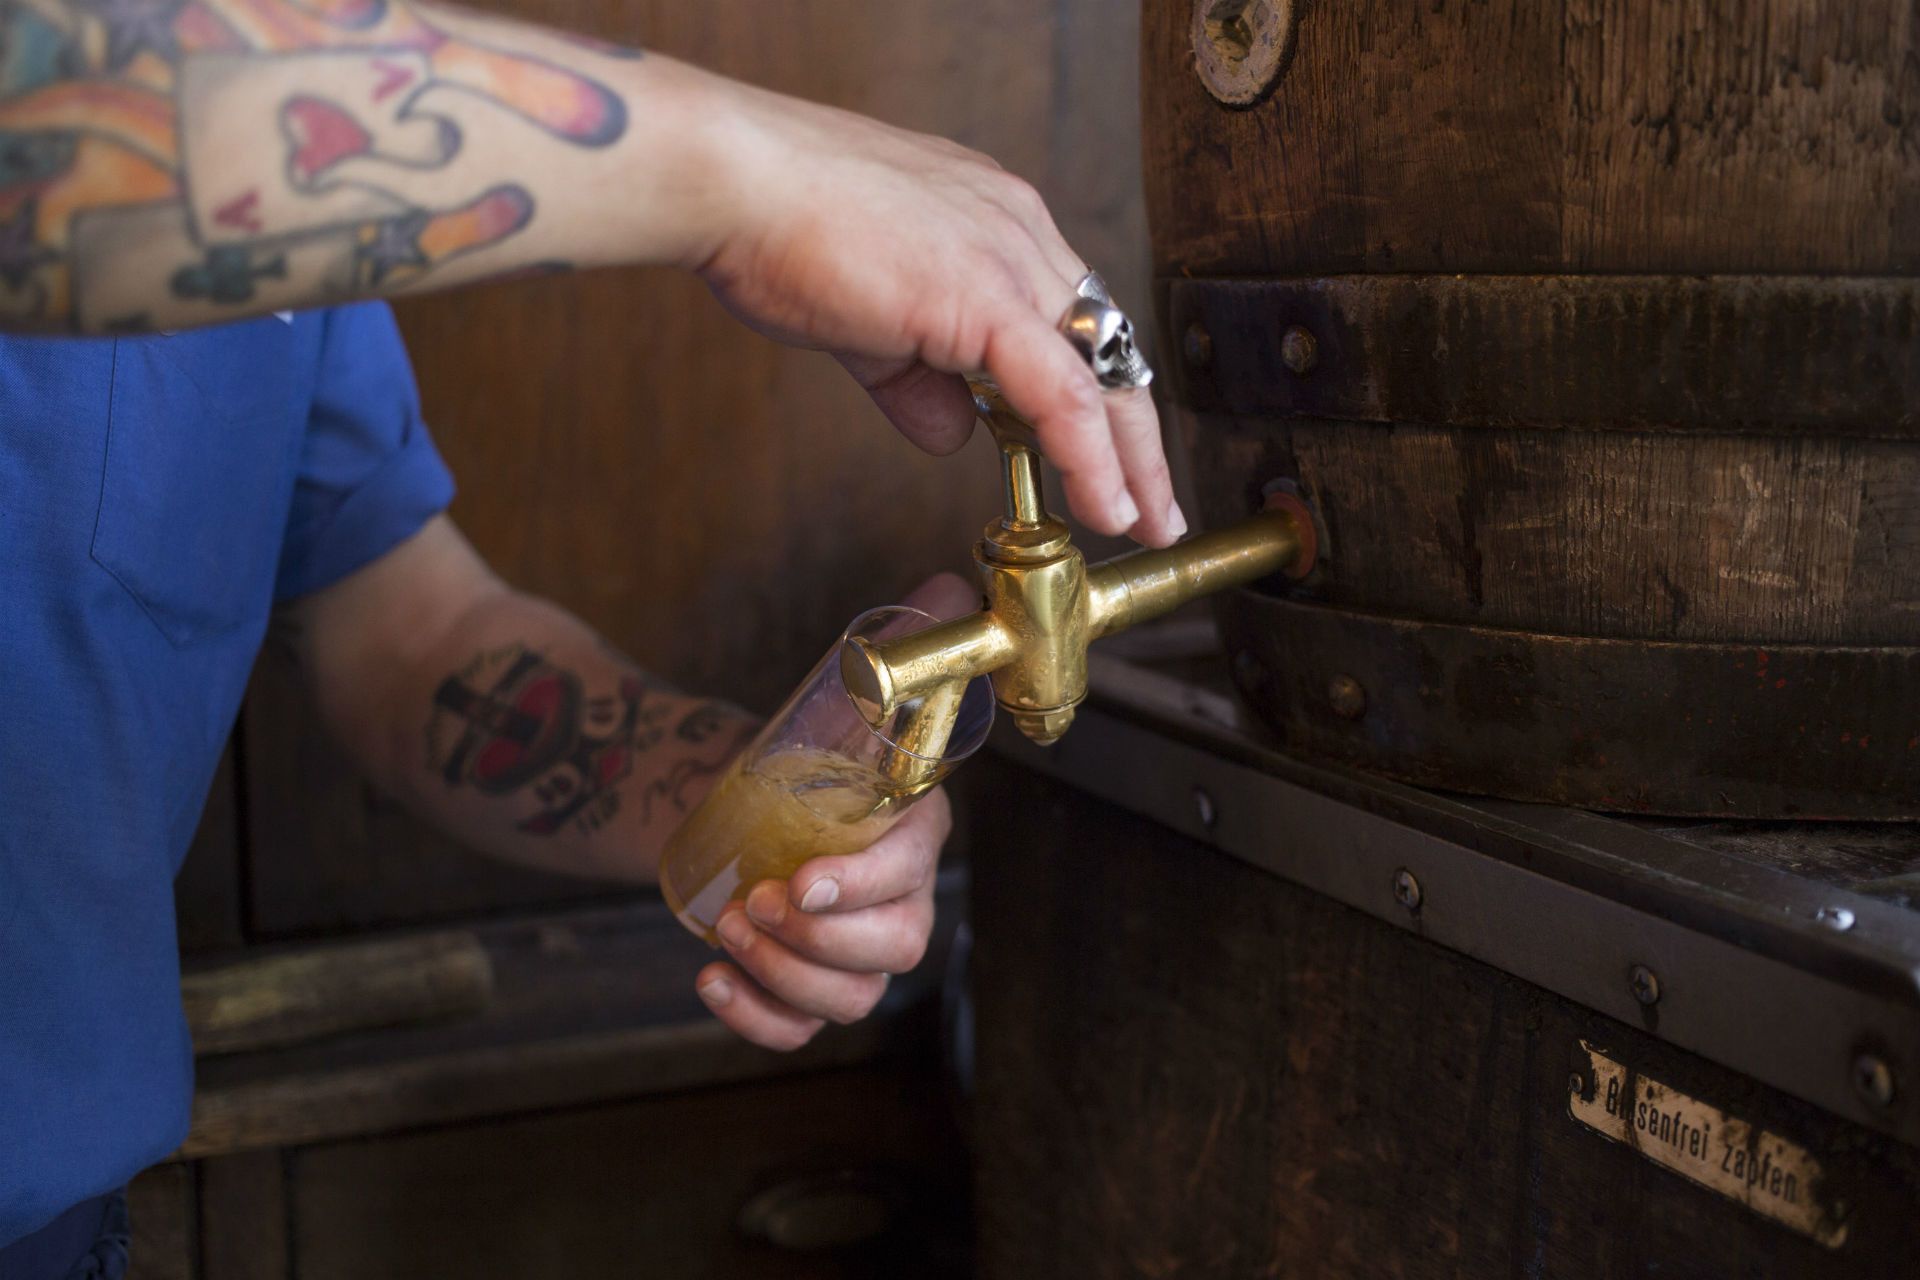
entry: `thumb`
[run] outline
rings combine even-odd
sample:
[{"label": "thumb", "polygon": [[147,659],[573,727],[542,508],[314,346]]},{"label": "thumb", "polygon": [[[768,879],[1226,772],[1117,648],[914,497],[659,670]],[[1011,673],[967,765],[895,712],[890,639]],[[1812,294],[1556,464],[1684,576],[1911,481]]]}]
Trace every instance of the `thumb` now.
[{"label": "thumb", "polygon": [[904,437],[927,452],[941,457],[956,452],[971,438],[976,416],[972,398],[961,376],[938,371],[912,357],[879,358],[842,354],[836,357]]}]

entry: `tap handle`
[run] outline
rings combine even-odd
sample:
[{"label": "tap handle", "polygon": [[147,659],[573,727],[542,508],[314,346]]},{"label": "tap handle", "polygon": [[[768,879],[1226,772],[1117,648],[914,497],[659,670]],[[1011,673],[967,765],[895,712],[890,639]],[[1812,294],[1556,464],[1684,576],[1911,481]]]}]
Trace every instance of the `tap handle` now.
[{"label": "tap handle", "polygon": [[1044,529],[1049,546],[1055,537],[1064,535],[1064,530],[1046,509],[1041,481],[1041,456],[1035,429],[1008,404],[995,382],[983,375],[967,379],[978,413],[992,431],[1001,452],[1004,501],[1004,513],[998,529],[1027,535]]},{"label": "tap handle", "polygon": [[1010,406],[994,380],[986,375],[976,375],[967,379],[977,412],[993,433],[1002,453],[1009,453],[1023,448],[1037,457],[1040,453],[1037,436],[1033,427]]}]

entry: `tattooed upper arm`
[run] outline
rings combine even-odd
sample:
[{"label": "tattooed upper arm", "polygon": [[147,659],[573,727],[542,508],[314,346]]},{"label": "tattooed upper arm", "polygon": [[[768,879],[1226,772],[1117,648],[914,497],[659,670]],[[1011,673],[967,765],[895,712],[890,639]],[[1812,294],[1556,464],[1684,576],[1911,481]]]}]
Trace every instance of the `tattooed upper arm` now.
[{"label": "tattooed upper arm", "polygon": [[[395,0],[0,0],[0,324],[97,332],[209,323],[278,308],[327,303],[415,285],[449,261],[510,241],[538,217],[537,196],[500,154],[474,144],[495,131],[575,148],[605,148],[625,134],[628,116],[621,97],[589,75],[545,57],[477,41],[428,8]],[[562,265],[521,262],[520,270]]]}]

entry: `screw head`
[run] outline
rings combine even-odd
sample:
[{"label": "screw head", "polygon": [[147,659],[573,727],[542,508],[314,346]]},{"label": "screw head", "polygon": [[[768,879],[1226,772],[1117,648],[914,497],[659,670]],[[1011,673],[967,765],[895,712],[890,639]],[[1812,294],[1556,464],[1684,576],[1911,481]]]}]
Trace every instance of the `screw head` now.
[{"label": "screw head", "polygon": [[1318,344],[1312,333],[1302,326],[1294,325],[1284,331],[1281,341],[1281,356],[1283,364],[1296,375],[1305,375],[1317,366],[1318,358]]},{"label": "screw head", "polygon": [[1849,908],[1834,906],[1825,906],[1818,909],[1814,915],[1816,921],[1838,932],[1848,931],[1855,925],[1856,916]]},{"label": "screw head", "polygon": [[1630,987],[1637,1001],[1645,1006],[1652,1006],[1659,1001],[1661,994],[1660,983],[1657,975],[1645,965],[1634,965],[1630,975]]},{"label": "screw head", "polygon": [[1421,906],[1423,899],[1422,889],[1416,877],[1407,868],[1401,868],[1396,871],[1393,881],[1393,890],[1395,898],[1401,906],[1410,912],[1417,911]]},{"label": "screw head", "polygon": [[1203,322],[1196,319],[1187,326],[1183,336],[1183,353],[1188,366],[1199,371],[1211,367],[1214,355],[1211,335]]},{"label": "screw head", "polygon": [[1202,827],[1210,829],[1214,826],[1218,816],[1215,804],[1211,796],[1203,787],[1195,786],[1192,792],[1196,816]]},{"label": "screw head", "polygon": [[1878,1110],[1891,1106],[1896,1095],[1896,1083],[1892,1069],[1885,1059],[1874,1053],[1862,1053],[1855,1058],[1852,1070],[1852,1080],[1855,1091],[1867,1104]]},{"label": "screw head", "polygon": [[1365,690],[1354,677],[1343,673],[1335,675],[1329,680],[1327,694],[1330,707],[1337,716],[1346,719],[1358,719],[1365,711],[1367,702]]}]

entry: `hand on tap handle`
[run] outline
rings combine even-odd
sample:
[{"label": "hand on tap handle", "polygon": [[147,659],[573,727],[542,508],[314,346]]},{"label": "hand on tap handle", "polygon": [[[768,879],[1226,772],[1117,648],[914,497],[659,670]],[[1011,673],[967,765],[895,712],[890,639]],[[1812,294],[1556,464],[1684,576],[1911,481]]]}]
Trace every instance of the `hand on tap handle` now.
[{"label": "hand on tap handle", "polygon": [[961,374],[982,370],[993,376],[1013,407],[1035,425],[1045,455],[1061,472],[1068,505],[1085,524],[1103,534],[1128,533],[1147,545],[1167,546],[1187,529],[1172,490],[1156,408],[1144,387],[1103,391],[1082,355],[1061,335],[1060,324],[1076,303],[1089,266],[1068,246],[1036,190],[979,152],[852,115],[751,90],[729,99],[734,168],[752,183],[753,198],[730,203],[738,217],[701,268],[717,296],[751,325],[781,340],[833,351],[902,433],[929,453],[951,454],[971,436],[976,413]]}]

